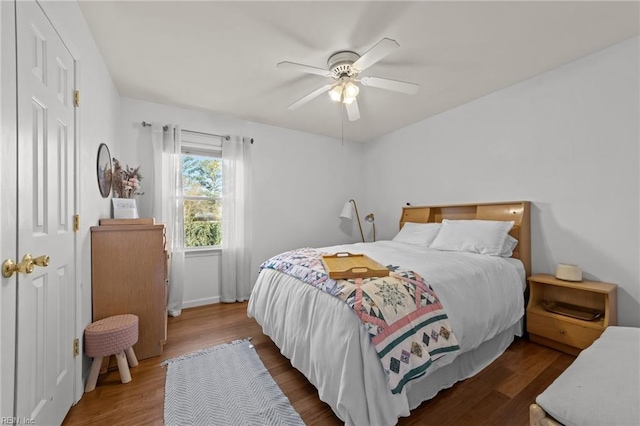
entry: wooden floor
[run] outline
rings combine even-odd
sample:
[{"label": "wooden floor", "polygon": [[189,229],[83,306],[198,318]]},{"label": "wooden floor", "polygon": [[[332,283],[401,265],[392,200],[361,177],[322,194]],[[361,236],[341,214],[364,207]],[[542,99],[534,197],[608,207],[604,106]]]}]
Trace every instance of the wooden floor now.
[{"label": "wooden floor", "polygon": [[[85,394],[79,403],[71,409],[63,425],[163,425],[164,386],[166,370],[160,366],[162,360],[237,339],[251,336],[258,353],[268,370],[307,425],[338,425],[342,423],[325,403],[319,400],[316,390],[301,373],[294,369],[268,337],[262,334],[260,326],[246,315],[246,303],[212,305],[184,310],[181,316],[169,319],[168,340],[162,356],[141,361],[139,366],[131,370],[132,382],[121,385],[117,369],[101,376],[95,391]],[[528,425],[528,407],[541,392],[573,362],[573,357],[518,338],[503,355],[478,375],[441,392],[438,396],[413,410],[410,417],[400,419],[398,425]]]}]

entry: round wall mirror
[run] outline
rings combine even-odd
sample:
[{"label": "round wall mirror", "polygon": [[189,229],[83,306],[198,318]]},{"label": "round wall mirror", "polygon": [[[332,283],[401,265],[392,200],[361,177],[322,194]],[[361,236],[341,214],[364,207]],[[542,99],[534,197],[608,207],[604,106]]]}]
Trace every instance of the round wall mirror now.
[{"label": "round wall mirror", "polygon": [[98,150],[97,163],[97,177],[100,193],[103,198],[107,198],[110,195],[112,182],[112,165],[110,152],[106,144],[101,143]]}]

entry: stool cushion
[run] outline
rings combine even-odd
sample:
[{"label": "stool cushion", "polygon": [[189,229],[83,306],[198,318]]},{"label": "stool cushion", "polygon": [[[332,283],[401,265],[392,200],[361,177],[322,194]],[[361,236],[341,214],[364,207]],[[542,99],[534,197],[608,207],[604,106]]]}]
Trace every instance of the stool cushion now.
[{"label": "stool cushion", "polygon": [[130,314],[125,314],[105,318],[92,323],[86,327],[84,335],[85,353],[90,357],[101,357],[118,353],[133,346],[138,340],[138,316]]}]

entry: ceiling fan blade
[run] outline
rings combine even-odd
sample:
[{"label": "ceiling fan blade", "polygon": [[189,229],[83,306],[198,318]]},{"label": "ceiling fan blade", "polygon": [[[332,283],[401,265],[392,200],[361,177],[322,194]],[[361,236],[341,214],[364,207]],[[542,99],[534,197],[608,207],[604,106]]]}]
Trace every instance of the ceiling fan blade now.
[{"label": "ceiling fan blade", "polygon": [[310,66],[291,62],[284,61],[286,62],[281,62],[276,65],[277,68],[291,69],[296,71],[323,76],[326,77],[330,77],[331,75],[330,71],[328,70]]},{"label": "ceiling fan blade", "polygon": [[353,102],[349,104],[345,104],[347,114],[349,121],[355,121],[359,119],[360,119],[360,114],[358,105],[357,100],[354,100]]},{"label": "ceiling fan blade", "polygon": [[293,110],[308,102],[322,94],[330,90],[335,84],[327,84],[314,91],[292,104],[288,108],[289,110]]},{"label": "ceiling fan blade", "polygon": [[360,79],[360,81],[363,85],[368,86],[409,94],[413,94],[417,93],[420,87],[418,84],[400,81],[383,78],[366,76]]},{"label": "ceiling fan blade", "polygon": [[352,67],[361,72],[365,70],[394,51],[399,45],[396,41],[388,38],[384,38],[352,64]]}]

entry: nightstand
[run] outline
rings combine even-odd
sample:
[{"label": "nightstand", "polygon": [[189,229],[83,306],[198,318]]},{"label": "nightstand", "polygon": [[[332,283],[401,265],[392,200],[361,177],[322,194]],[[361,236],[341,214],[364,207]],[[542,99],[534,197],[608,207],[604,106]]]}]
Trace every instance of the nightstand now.
[{"label": "nightstand", "polygon": [[[575,356],[594,342],[609,325],[617,325],[617,284],[589,281],[573,282],[560,280],[550,275],[539,274],[528,278],[530,286],[530,297],[527,309],[527,331],[531,341],[568,353]],[[590,311],[598,311],[603,314],[597,319],[593,320],[582,319],[591,316]],[[549,311],[548,309],[569,313],[575,317]]]}]

